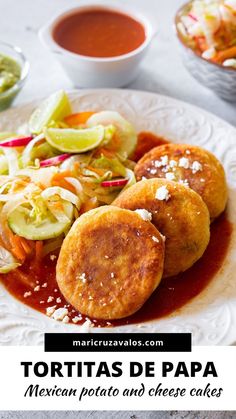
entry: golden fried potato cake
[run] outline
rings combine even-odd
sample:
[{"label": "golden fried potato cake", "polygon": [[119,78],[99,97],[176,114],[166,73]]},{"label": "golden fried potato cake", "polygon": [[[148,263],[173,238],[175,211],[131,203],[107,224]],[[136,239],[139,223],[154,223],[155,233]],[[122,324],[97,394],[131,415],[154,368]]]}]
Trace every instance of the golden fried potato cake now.
[{"label": "golden fried potato cake", "polygon": [[144,177],[148,179],[153,178],[165,178],[169,180],[178,182],[188,186],[200,195],[207,206],[212,220],[219,216],[225,209],[227,201],[227,186],[223,167],[216,157],[208,151],[196,146],[180,144],[167,144],[162,146],[156,147],[142,157],[137,164],[135,168],[135,175],[139,181]]},{"label": "golden fried potato cake", "polygon": [[60,289],[66,300],[82,313],[91,317],[99,319],[119,319],[130,315],[139,310],[159,284],[163,274],[164,256],[164,241],[162,236],[150,222],[145,220],[137,213],[131,211],[110,206],[105,206],[90,211],[78,218],[63,242],[56,268],[57,281]]},{"label": "golden fried potato cake", "polygon": [[152,214],[152,222],[155,226],[166,238],[165,254],[164,273],[164,277],[172,276],[188,269],[202,256],[208,244],[210,236],[210,231],[209,227],[210,223],[209,214],[207,207],[199,195],[191,189],[177,183],[163,179],[152,179],[141,181],[124,191],[112,204],[126,209],[135,210],[139,208],[145,209]]}]

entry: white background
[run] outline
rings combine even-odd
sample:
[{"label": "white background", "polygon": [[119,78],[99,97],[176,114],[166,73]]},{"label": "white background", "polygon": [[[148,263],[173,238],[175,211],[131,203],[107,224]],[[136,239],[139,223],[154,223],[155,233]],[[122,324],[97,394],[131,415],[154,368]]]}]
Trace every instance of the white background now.
[{"label": "white background", "polygon": [[[193,347],[192,352],[179,354],[173,353],[128,353],[119,353],[113,352],[100,354],[96,357],[92,352],[84,353],[44,353],[43,348],[37,347],[24,347],[0,347],[0,363],[1,379],[0,383],[1,409],[26,410],[87,410],[90,405],[95,410],[167,410],[196,409],[207,410],[236,410],[235,386],[231,379],[236,373],[235,354],[236,356],[236,347],[215,347],[213,352],[211,347]],[[31,368],[29,377],[24,378],[24,368],[19,364],[23,361],[32,362],[46,362],[49,366],[51,361],[57,361],[63,363],[64,361],[81,362],[89,361],[96,362],[95,371],[101,361],[105,361],[111,370],[112,362],[121,361],[123,373],[121,377],[101,378],[96,378],[95,372],[92,377],[87,377],[85,368],[82,378],[78,378],[75,373],[72,378],[68,378],[65,373],[63,377],[53,378],[49,375],[39,378],[34,375]],[[99,386],[107,389],[111,386],[118,388],[120,392],[117,397],[84,397],[80,402],[77,397],[30,397],[24,398],[24,394],[30,384],[37,385],[41,388],[54,388],[55,384],[59,388],[78,388],[79,395],[82,388],[95,388]],[[148,397],[147,393],[142,397],[123,397],[122,393],[125,388],[140,388],[142,382],[147,389],[156,388],[160,382],[163,388],[186,388],[186,396],[182,398],[166,397]],[[148,361],[155,363],[155,377],[145,377],[145,373],[138,378],[130,378],[129,367],[131,361],[144,364]],[[219,377],[203,377],[203,372],[196,373],[196,377],[192,378],[190,372],[190,362],[201,361],[204,371],[207,361],[213,361]],[[189,393],[192,388],[205,388],[209,382],[212,388],[224,388],[221,397],[190,397]],[[185,362],[189,372],[189,377],[181,376],[177,378],[174,375],[179,361]],[[169,373],[166,378],[162,376],[162,361],[174,363],[175,368]]]}]

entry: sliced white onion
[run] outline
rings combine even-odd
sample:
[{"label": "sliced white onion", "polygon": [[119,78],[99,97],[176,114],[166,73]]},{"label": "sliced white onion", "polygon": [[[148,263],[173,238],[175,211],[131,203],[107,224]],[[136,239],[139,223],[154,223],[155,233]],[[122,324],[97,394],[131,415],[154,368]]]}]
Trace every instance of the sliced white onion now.
[{"label": "sliced white onion", "polygon": [[130,179],[129,180],[127,184],[126,184],[122,190],[123,191],[127,189],[131,186],[135,184],[136,183],[136,179],[133,171],[129,169],[126,169],[126,178]]},{"label": "sliced white onion", "polygon": [[80,206],[80,201],[78,197],[73,193],[64,188],[58,186],[54,186],[46,189],[41,193],[41,196],[46,200],[47,200],[56,195],[59,195],[63,200],[68,201],[75,205],[75,206],[79,208]]},{"label": "sliced white onion", "polygon": [[[16,209],[16,208],[24,203],[28,202],[23,193],[19,193],[21,194],[10,195],[10,198],[6,203],[2,209],[0,218],[1,217],[2,219],[6,219],[9,214]],[[7,196],[9,195],[5,195],[3,196]]]},{"label": "sliced white onion", "polygon": [[35,183],[39,183],[46,187],[46,188],[50,186],[52,178],[55,174],[59,172],[59,171],[58,167],[51,166],[53,167],[38,168],[32,169],[34,168],[28,168],[18,171],[17,175],[22,175],[30,177],[31,181]]},{"label": "sliced white onion", "polygon": [[24,167],[31,161],[31,153],[33,148],[36,144],[44,139],[44,134],[39,134],[41,135],[36,136],[25,148],[22,154],[22,163]]},{"label": "sliced white onion", "polygon": [[71,170],[73,167],[75,162],[78,162],[82,164],[84,163],[85,164],[89,162],[90,158],[91,158],[89,153],[85,153],[87,154],[76,155],[72,156],[64,161],[60,166],[60,171],[64,171]]},{"label": "sliced white onion", "polygon": [[[59,222],[66,223],[70,222],[71,218],[66,214],[66,205],[63,205],[63,202],[62,205],[63,209],[58,209],[58,205],[54,205],[58,203],[54,201],[47,201],[47,206],[50,211],[57,220]],[[72,213],[73,211],[73,207],[71,203],[68,203],[68,201],[66,201],[66,204],[72,206]]]},{"label": "sliced white onion", "polygon": [[14,176],[19,169],[18,157],[18,153],[16,150],[9,148],[5,148],[1,147],[2,152],[4,153],[7,160],[8,166],[8,172],[10,176]]},{"label": "sliced white onion", "polygon": [[66,177],[65,180],[72,185],[75,189],[78,196],[82,202],[84,201],[85,197],[84,193],[83,188],[80,181],[77,179],[73,177]]}]

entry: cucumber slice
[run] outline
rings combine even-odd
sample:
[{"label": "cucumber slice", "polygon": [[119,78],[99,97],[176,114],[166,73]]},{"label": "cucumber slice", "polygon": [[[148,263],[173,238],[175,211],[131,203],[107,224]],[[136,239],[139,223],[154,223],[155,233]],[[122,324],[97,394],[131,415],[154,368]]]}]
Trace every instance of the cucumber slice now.
[{"label": "cucumber slice", "polygon": [[23,237],[30,240],[44,240],[54,238],[60,236],[64,231],[70,227],[73,216],[73,205],[68,202],[64,202],[64,206],[65,212],[70,221],[60,222],[56,220],[52,221],[53,220],[49,216],[44,218],[43,223],[35,225],[30,218],[30,210],[21,206],[17,207],[8,217],[8,222],[9,226],[13,232],[19,236]]},{"label": "cucumber slice", "polygon": [[134,151],[136,147],[137,143],[137,134],[133,126],[126,120],[117,112],[113,111],[102,111],[97,113],[96,113],[89,118],[87,122],[87,127],[93,127],[99,125],[107,126],[112,125],[116,127],[118,132],[119,139],[121,144],[120,145],[119,153],[124,155],[127,159]]},{"label": "cucumber slice", "polygon": [[29,128],[30,132],[34,134],[38,134],[42,132],[43,128],[49,124],[50,122],[55,121],[62,120],[72,112],[68,97],[64,91],[60,90],[50,96],[45,100],[41,104],[33,113],[30,118],[29,123]]}]

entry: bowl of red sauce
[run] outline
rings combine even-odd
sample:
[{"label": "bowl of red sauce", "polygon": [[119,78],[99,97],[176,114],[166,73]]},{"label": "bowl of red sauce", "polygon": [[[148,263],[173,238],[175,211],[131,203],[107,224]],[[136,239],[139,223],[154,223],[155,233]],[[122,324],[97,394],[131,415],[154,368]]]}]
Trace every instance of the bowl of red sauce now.
[{"label": "bowl of red sauce", "polygon": [[39,36],[44,45],[52,51],[76,87],[121,87],[127,85],[133,81],[138,74],[140,68],[140,64],[146,53],[151,40],[154,34],[153,28],[149,20],[142,15],[129,10],[124,7],[119,7],[99,5],[84,5],[66,11],[62,13],[54,18],[40,30]]}]

